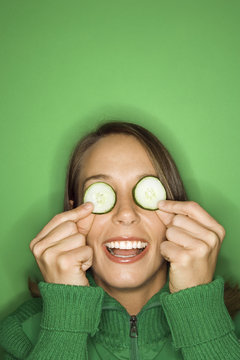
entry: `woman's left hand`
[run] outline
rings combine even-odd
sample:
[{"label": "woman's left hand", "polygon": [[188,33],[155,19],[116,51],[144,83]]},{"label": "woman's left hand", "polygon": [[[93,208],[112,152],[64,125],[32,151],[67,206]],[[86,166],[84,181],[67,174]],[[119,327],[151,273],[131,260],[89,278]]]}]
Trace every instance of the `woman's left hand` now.
[{"label": "woman's left hand", "polygon": [[213,278],[217,261],[218,254],[225,235],[225,231],[223,227],[201,207],[198,203],[191,201],[178,201],[166,200],[159,203],[159,210],[155,210],[157,214],[166,227],[166,240],[161,243],[160,248],[161,254],[166,260],[170,262],[169,275],[169,287],[171,294],[184,289],[203,284],[210,283]]}]

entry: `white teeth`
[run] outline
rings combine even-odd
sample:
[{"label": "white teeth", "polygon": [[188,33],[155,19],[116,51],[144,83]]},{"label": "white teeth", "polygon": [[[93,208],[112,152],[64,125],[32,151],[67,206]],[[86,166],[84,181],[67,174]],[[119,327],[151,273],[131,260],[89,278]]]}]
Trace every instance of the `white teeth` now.
[{"label": "white teeth", "polygon": [[113,249],[113,248],[120,249],[137,249],[145,248],[148,244],[147,242],[135,241],[134,242],[130,241],[123,241],[117,242],[118,241],[114,242],[110,242],[105,244],[107,247]]},{"label": "white teeth", "polygon": [[127,248],[127,243],[125,247],[125,242],[121,241],[120,242],[120,249],[123,249]]},{"label": "white teeth", "polygon": [[132,245],[130,241],[128,241],[127,244],[127,249],[131,249],[132,247]]}]

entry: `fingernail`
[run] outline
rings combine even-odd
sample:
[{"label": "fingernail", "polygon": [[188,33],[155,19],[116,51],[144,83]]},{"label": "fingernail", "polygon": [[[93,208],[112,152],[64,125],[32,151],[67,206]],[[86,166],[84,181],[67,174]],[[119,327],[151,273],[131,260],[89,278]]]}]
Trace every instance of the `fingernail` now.
[{"label": "fingernail", "polygon": [[83,206],[86,210],[92,208],[92,203],[90,202],[86,202]]}]

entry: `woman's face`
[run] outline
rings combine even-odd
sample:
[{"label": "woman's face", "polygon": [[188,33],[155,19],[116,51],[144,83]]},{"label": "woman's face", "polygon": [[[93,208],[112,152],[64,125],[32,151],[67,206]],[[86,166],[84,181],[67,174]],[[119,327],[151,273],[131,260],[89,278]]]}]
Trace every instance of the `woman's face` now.
[{"label": "woman's face", "polygon": [[[114,189],[117,195],[117,201],[114,208],[108,213],[99,215],[95,215],[91,229],[87,237],[87,244],[93,248],[93,255],[94,255],[92,267],[96,283],[99,285],[121,289],[140,287],[147,283],[162,270],[161,267],[164,262],[163,258],[160,254],[160,243],[164,240],[166,228],[160,220],[155,211],[151,211],[140,208],[134,201],[132,195],[132,189],[139,179],[147,175],[152,175],[157,176],[156,172],[145,149],[135,137],[122,134],[113,134],[101,139],[87,150],[83,158],[83,166],[80,181],[81,187],[86,178],[93,176],[96,177],[87,181],[84,186],[84,190],[91,184],[98,181],[103,181],[111,185]],[[116,237],[122,237],[122,241],[127,240],[128,237],[136,237],[148,244],[145,255],[137,260],[129,263],[112,261],[107,255],[105,245],[108,240]]]}]

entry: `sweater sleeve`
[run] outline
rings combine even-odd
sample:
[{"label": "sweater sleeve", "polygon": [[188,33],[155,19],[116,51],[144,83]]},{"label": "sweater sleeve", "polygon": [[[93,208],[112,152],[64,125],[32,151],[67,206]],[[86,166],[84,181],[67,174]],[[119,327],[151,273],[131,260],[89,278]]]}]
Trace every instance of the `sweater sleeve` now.
[{"label": "sweater sleeve", "polygon": [[[14,355],[8,359],[45,360],[49,359],[54,360],[63,360],[71,358],[71,360],[88,360],[87,341],[88,336],[94,336],[97,330],[101,315],[101,310],[104,293],[102,287],[92,287],[47,283],[42,281],[38,284],[40,292],[42,296],[43,306],[39,333],[36,345],[30,348],[26,346],[26,342],[22,338],[22,343],[25,347],[24,355],[18,357],[14,354],[5,355],[7,360],[10,355]],[[15,342],[14,331],[11,330],[12,338],[12,342]],[[20,347],[21,339],[17,339]]]},{"label": "sweater sleeve", "polygon": [[7,353],[4,353],[3,358],[3,360],[16,360],[16,358]]},{"label": "sweater sleeve", "polygon": [[172,294],[165,292],[160,295],[161,302],[171,331],[173,341],[173,345],[176,350],[181,350],[184,360],[203,360],[207,359],[216,360],[240,360],[240,343],[236,336],[234,324],[230,316],[224,303],[224,281],[221,276],[217,276],[211,283],[197,286],[179,291],[179,292]]}]

